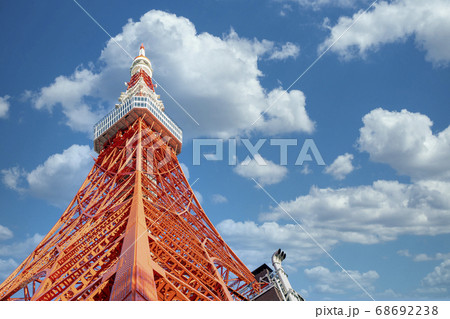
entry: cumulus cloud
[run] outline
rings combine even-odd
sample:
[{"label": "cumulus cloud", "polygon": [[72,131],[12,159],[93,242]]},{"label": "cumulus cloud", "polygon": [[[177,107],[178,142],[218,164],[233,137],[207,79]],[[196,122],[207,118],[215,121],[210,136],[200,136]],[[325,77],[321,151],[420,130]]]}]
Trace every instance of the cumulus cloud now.
[{"label": "cumulus cloud", "polygon": [[6,96],[0,97],[0,118],[5,118],[8,116],[8,112],[10,107],[10,102],[8,101],[10,98],[10,96],[8,95],[4,95]]},{"label": "cumulus cloud", "polygon": [[13,190],[23,193],[28,193],[33,196],[47,201],[53,205],[60,207],[66,206],[83,182],[93,164],[93,160],[94,152],[86,145],[76,145],[76,143],[61,153],[51,155],[45,162],[29,172],[17,167],[1,170],[3,184]]},{"label": "cumulus cloud", "polygon": [[285,166],[278,165],[271,161],[263,158],[258,154],[256,154],[255,158],[246,160],[240,163],[232,170],[239,175],[248,179],[255,179],[259,184],[264,185],[268,185],[275,184],[280,182],[284,179],[287,174],[288,170]]},{"label": "cumulus cloud", "polygon": [[[308,195],[300,196],[293,200],[279,203],[287,211],[299,222],[303,223],[308,228],[323,234],[332,234],[336,240],[344,242],[353,242],[367,244],[371,244],[393,240],[402,234],[423,235],[429,235],[444,234],[449,232],[450,218],[450,200],[447,195],[450,190],[450,183],[442,182],[420,182],[413,184],[403,184],[396,181],[377,180],[371,185],[366,185],[354,187],[346,187],[337,189],[312,187]],[[284,211],[279,207],[275,207],[259,216],[263,221],[274,221],[288,218]]]},{"label": "cumulus cloud", "polygon": [[[130,57],[122,51],[122,47],[133,56],[137,53],[140,43],[143,42],[154,69],[154,79],[159,85],[157,92],[162,96],[168,114],[176,120],[184,130],[186,138],[197,136],[227,137],[249,132],[270,130],[271,133],[303,132],[312,132],[314,126],[305,109],[305,98],[301,91],[293,90],[283,95],[272,108],[253,125],[252,124],[270,105],[283,90],[279,89],[267,92],[260,82],[260,77],[264,75],[258,67],[258,61],[262,59],[284,59],[297,56],[299,48],[291,43],[281,44],[281,48],[272,41],[242,38],[233,29],[221,38],[205,32],[198,34],[193,23],[186,18],[160,11],[153,10],[144,14],[139,21],[130,21],[123,27],[122,32],[109,41],[101,53],[98,63],[102,65],[96,73],[89,68],[78,67],[71,76],[58,76],[51,85],[31,94],[35,108],[50,110],[60,105],[67,119],[67,124],[74,130],[90,132],[92,124],[105,112],[102,105],[108,104],[111,110],[117,98],[124,89],[123,82],[129,79]],[[191,120],[164,91],[169,92],[189,113],[200,125]]]},{"label": "cumulus cloud", "polygon": [[[371,112],[363,118],[364,123],[359,141],[360,149],[369,152],[373,160],[385,162],[402,172],[413,175],[415,182],[407,184],[396,181],[378,180],[369,185],[337,188],[321,188],[313,186],[307,195],[301,195],[294,199],[280,202],[281,207],[275,206],[260,214],[261,225],[251,222],[237,222],[229,220],[224,224],[229,234],[228,240],[239,237],[239,243],[245,243],[243,248],[245,256],[260,256],[264,250],[258,246],[262,238],[266,238],[265,242],[272,242],[267,234],[268,229],[275,234],[281,230],[303,239],[302,243],[313,241],[300,230],[293,225],[281,225],[284,220],[291,221],[285,210],[299,223],[327,250],[331,249],[338,243],[346,243],[374,244],[394,240],[402,235],[433,235],[449,233],[450,217],[450,182],[438,175],[437,170],[445,173],[447,164],[442,153],[446,154],[446,133],[432,134],[430,128],[431,122],[426,116],[407,112],[390,112],[378,109]],[[353,169],[351,154],[345,154],[338,157],[328,168],[328,173],[341,177]],[[404,249],[399,254],[417,261],[433,259],[440,260],[447,258],[445,254],[429,256],[423,254],[415,255]],[[300,244],[302,252],[294,250],[312,260],[322,253],[318,247],[307,253]],[[281,237],[277,243],[280,247],[289,246],[293,239],[289,237]],[[432,166],[440,164],[435,173]],[[426,149],[421,148],[423,144],[427,145]]]},{"label": "cumulus cloud", "polygon": [[[311,187],[309,193],[290,200],[280,202],[281,207],[275,206],[260,214],[261,226],[255,223],[227,221],[230,238],[240,238],[239,243],[245,243],[245,256],[260,256],[262,247],[257,246],[268,228],[275,233],[281,229],[285,230],[295,225],[282,225],[283,220],[291,221],[285,210],[312,235],[316,240],[327,249],[331,249],[338,243],[346,243],[375,244],[394,240],[402,235],[429,235],[448,234],[450,222],[450,182],[446,177],[449,171],[445,158],[449,158],[447,132],[449,128],[438,134],[431,133],[431,122],[426,116],[406,111],[398,112],[390,112],[378,108],[363,117],[364,125],[360,132],[359,145],[361,150],[369,152],[372,160],[389,164],[402,173],[412,175],[414,181],[410,184],[386,180],[378,180],[368,185],[337,188],[320,188],[316,186]],[[328,167],[328,172],[339,176],[339,167],[353,167],[350,154],[345,154],[340,157],[343,164],[337,160]],[[445,254],[430,256],[422,254],[414,255],[404,249],[399,254],[417,261],[434,260],[444,260]],[[289,238],[282,242],[277,242],[282,248],[293,240]],[[309,253],[308,258],[314,259],[316,255]],[[296,237],[302,232],[297,229]],[[304,240],[311,242],[310,237]],[[316,253],[321,253],[317,248]],[[352,170],[348,168],[344,172]]]},{"label": "cumulus cloud", "polygon": [[264,115],[257,122],[253,124],[254,129],[260,130],[266,134],[278,134],[288,132],[303,132],[312,133],[315,129],[315,122],[310,119],[305,108],[306,102],[305,96],[302,91],[294,90],[289,92],[283,91],[280,87],[271,91],[267,96],[268,108],[264,110]]},{"label": "cumulus cloud", "polygon": [[423,280],[424,285],[427,286],[438,286],[443,284],[447,287],[449,287],[450,285],[450,259],[443,261],[439,266],[435,267],[434,271],[428,274]]},{"label": "cumulus cloud", "polygon": [[450,288],[450,259],[445,259],[442,263],[435,267],[433,271],[428,274],[423,278],[421,283],[421,287],[417,289],[417,293],[424,294],[438,298],[446,298],[447,299],[450,295],[449,286]]},{"label": "cumulus cloud", "polygon": [[31,99],[33,106],[37,109],[45,109],[51,112],[57,106],[61,106],[62,111],[67,120],[66,124],[75,131],[92,133],[92,127],[102,116],[104,111],[103,108],[89,106],[86,99],[91,96],[98,96],[97,89],[100,84],[101,75],[92,72],[91,70],[80,67],[75,70],[73,74],[69,76],[58,76],[53,83],[46,87],[41,88],[37,93],[28,92],[27,96]]},{"label": "cumulus cloud", "polygon": [[[275,222],[266,222],[259,224],[253,221],[236,221],[228,219],[221,222],[216,227],[225,240],[236,253],[251,268],[255,268],[270,259],[272,255],[277,249],[281,248],[286,252],[287,256],[285,263],[294,272],[299,265],[304,265],[322,255],[323,251],[310,239],[308,235],[299,228],[298,225],[290,224],[283,225]],[[322,246],[326,249],[330,249],[337,241],[328,236],[324,236],[312,231],[310,234],[315,237],[320,238]]]},{"label": "cumulus cloud", "polygon": [[322,266],[318,266],[316,267],[304,270],[305,275],[313,282],[313,286],[311,290],[319,293],[328,294],[341,295],[349,292],[350,291],[359,291],[361,288],[349,277],[350,276],[368,291],[374,290],[373,283],[380,277],[376,271],[372,270],[362,273],[358,271],[351,270],[347,270],[349,276],[343,271],[332,271]]},{"label": "cumulus cloud", "polygon": [[412,36],[417,46],[426,51],[426,59],[436,65],[448,65],[450,58],[450,20],[446,17],[450,16],[450,3],[446,0],[395,0],[391,2],[381,1],[374,5],[374,9],[363,15],[349,30],[344,32],[362,14],[362,9],[351,17],[340,17],[335,25],[330,28],[330,35],[319,47],[319,51],[323,51],[333,43],[345,32],[343,36],[330,49],[345,59],[349,59],[359,55],[363,57],[370,51],[374,51],[386,44],[404,41]]},{"label": "cumulus cloud", "polygon": [[358,142],[360,151],[364,151],[368,153],[373,161],[387,164],[394,168],[398,173],[409,176],[414,180],[450,180],[450,128],[450,127],[434,135],[431,129],[433,123],[427,116],[419,113],[412,113],[406,110],[399,112],[392,112],[379,108],[372,111],[363,117],[364,126],[360,130],[360,135]]},{"label": "cumulus cloud", "polygon": [[346,153],[343,155],[341,155],[337,157],[333,163],[325,168],[324,173],[332,175],[335,179],[339,180],[342,180],[350,173],[354,170],[354,165],[353,167],[352,161],[354,157],[352,154]]}]

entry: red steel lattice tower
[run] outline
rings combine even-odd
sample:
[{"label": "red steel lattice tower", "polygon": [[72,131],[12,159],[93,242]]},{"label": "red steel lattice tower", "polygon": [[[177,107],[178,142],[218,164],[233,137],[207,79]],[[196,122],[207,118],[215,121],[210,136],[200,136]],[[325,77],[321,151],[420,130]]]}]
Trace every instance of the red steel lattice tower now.
[{"label": "red steel lattice tower", "polygon": [[90,172],[74,198],[55,225],[36,248],[0,286],[0,300],[22,299],[27,300],[249,300],[262,290],[252,274],[224,241],[204,212],[181,169],[177,159],[182,143],[182,130],[165,114],[163,104],[155,93],[155,86],[152,81],[152,68],[142,45],[138,55],[134,60],[130,69],[131,79],[114,110],[94,126],[94,148],[99,154]]}]

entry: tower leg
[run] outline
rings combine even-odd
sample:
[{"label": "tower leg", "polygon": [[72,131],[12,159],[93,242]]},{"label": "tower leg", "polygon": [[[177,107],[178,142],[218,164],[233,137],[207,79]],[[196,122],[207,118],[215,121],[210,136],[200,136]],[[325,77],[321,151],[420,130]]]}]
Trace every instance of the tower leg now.
[{"label": "tower leg", "polygon": [[140,121],[139,126],[139,133],[140,137],[137,144],[136,155],[136,166],[134,192],[124,240],[121,255],[118,262],[118,268],[114,284],[112,290],[110,300],[157,300],[157,292],[154,277],[153,267],[149,264],[151,259],[149,247],[142,192],[142,148],[141,141],[142,130]]},{"label": "tower leg", "polygon": [[[110,300],[157,300],[157,293],[153,273],[153,269],[150,264],[151,258],[149,248],[147,231],[144,218],[144,210],[141,195],[135,192],[132,204],[121,254],[119,261],[115,281],[112,290]],[[136,183],[135,187],[140,187],[140,176],[141,172],[136,172]],[[140,192],[140,188],[135,191]]]}]

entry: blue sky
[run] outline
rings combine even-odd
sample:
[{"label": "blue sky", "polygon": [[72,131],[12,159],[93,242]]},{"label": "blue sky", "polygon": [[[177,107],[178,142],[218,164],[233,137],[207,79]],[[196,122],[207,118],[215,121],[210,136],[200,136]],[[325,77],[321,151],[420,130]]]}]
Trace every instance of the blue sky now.
[{"label": "blue sky", "polygon": [[[379,1],[361,16],[373,1],[358,0],[174,1],[80,1],[82,5],[112,37],[114,41],[72,1],[13,1],[0,4],[1,49],[0,98],[0,201],[0,280],[5,279],[35,247],[58,219],[93,165],[92,126],[112,109],[129,78],[130,56],[137,55],[140,43],[144,43],[168,115],[182,127],[184,134],[183,149],[179,157],[205,211],[227,242],[251,270],[264,263],[270,264],[271,254],[280,247],[287,252],[285,267],[294,288],[309,300],[370,300],[369,295],[378,300],[447,300],[450,296],[450,130],[449,126],[450,74],[450,0],[411,0]],[[222,139],[224,160],[208,161],[203,155],[214,152],[212,147],[202,147],[200,166],[193,163],[193,139]],[[318,165],[315,156],[299,165],[295,164],[305,140],[313,140],[326,165]],[[297,144],[287,147],[286,165],[282,163],[277,139]],[[230,139],[236,142],[236,165],[228,165]],[[253,156],[245,145],[255,145],[264,139],[257,155]],[[339,267],[337,262],[365,289],[367,294]],[[261,159],[268,165],[257,165]]]}]

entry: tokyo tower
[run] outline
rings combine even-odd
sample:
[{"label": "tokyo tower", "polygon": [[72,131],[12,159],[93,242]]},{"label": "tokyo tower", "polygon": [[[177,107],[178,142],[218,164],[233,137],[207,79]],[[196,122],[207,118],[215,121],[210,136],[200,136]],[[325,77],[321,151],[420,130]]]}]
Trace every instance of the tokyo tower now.
[{"label": "tokyo tower", "polygon": [[281,260],[286,256],[280,251],[276,252],[278,263],[277,274],[270,275],[267,266],[259,269],[258,280],[227,245],[206,215],[198,201],[181,168],[177,158],[182,146],[182,130],[164,113],[164,105],[155,92],[155,86],[152,81],[152,67],[142,44],[138,55],[133,61],[130,69],[131,77],[125,92],[121,94],[114,110],[94,126],[94,149],[99,154],[87,177],[61,217],[36,248],[0,286],[0,300],[244,300],[254,300],[272,288],[277,290],[277,300],[301,300],[299,295],[289,287],[283,286]]}]

